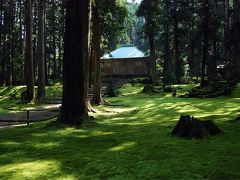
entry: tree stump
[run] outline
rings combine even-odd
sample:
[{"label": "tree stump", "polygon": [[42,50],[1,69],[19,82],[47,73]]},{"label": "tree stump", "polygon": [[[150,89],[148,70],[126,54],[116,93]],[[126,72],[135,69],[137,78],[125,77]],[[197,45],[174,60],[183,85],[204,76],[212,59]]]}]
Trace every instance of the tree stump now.
[{"label": "tree stump", "polygon": [[200,120],[190,116],[191,115],[186,115],[188,116],[181,116],[179,120],[176,125],[171,134],[175,136],[177,136],[190,139],[195,138],[199,139],[210,136],[216,135],[222,133],[222,130],[212,121],[211,120],[203,121]]}]

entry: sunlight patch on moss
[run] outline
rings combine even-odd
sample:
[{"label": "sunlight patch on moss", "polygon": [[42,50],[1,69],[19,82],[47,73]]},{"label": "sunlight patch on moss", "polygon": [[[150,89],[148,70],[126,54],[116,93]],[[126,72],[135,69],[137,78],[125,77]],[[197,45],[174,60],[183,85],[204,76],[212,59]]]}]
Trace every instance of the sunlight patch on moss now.
[{"label": "sunlight patch on moss", "polygon": [[90,135],[93,136],[103,136],[112,135],[115,133],[113,132],[109,132],[97,131],[93,131],[95,132],[91,132]]},{"label": "sunlight patch on moss", "polygon": [[[192,99],[171,97],[171,92],[168,96],[162,97],[158,95],[149,96],[140,94],[117,97],[106,99],[112,104],[96,107],[97,113],[93,114],[97,125],[80,129],[73,128],[55,123],[50,124],[49,122],[34,123],[30,128],[19,128],[0,131],[1,136],[0,151],[3,153],[0,159],[0,179],[221,179],[221,177],[227,177],[224,179],[239,179],[240,175],[238,169],[240,161],[239,123],[228,123],[240,114],[239,96],[220,97],[211,99]],[[189,140],[171,137],[171,132],[181,114],[188,114],[204,120],[211,119],[215,121],[226,133],[220,136],[213,137],[202,140]],[[0,107],[13,106],[17,106],[15,101],[6,100]],[[128,91],[134,91],[133,87],[129,87]],[[240,95],[240,88],[235,92]]]},{"label": "sunlight patch on moss", "polygon": [[60,146],[60,144],[55,142],[51,142],[45,143],[47,142],[38,143],[40,142],[36,143],[36,141],[33,146],[34,148],[38,149],[42,149],[49,148],[47,149],[56,148]]},{"label": "sunlight patch on moss", "polygon": [[147,108],[157,107],[155,106],[157,105],[153,102],[144,106],[144,109],[149,110]]},{"label": "sunlight patch on moss", "polygon": [[177,111],[180,113],[185,113],[183,114],[189,113],[196,112],[200,110],[198,108],[194,108],[186,107],[185,108],[181,108],[181,109]]},{"label": "sunlight patch on moss", "polygon": [[88,130],[84,129],[77,129],[70,127],[68,128],[61,129],[59,130],[55,130],[55,133],[54,134],[60,137],[62,136],[62,137],[73,134],[73,133],[77,132],[77,134],[80,133],[78,134],[82,133],[87,134],[90,132]]},{"label": "sunlight patch on moss", "polygon": [[10,178],[8,179],[19,179],[19,177],[30,179],[35,179],[41,177],[47,177],[49,173],[50,174],[55,174],[53,173],[59,171],[59,164],[57,161],[49,160],[37,160],[39,161],[30,162],[16,163],[0,167],[0,177],[6,175]]},{"label": "sunlight patch on moss", "polygon": [[[94,117],[98,118],[103,116],[106,117],[106,116],[111,117],[116,116],[116,114],[119,114],[128,113],[136,109],[137,108],[127,108],[123,107],[119,108],[113,108],[105,107],[107,108],[102,108],[100,112],[99,110],[97,114],[93,114]],[[114,118],[113,119],[114,121]]]},{"label": "sunlight patch on moss", "polygon": [[136,142],[125,142],[127,143],[123,143],[119,145],[109,149],[109,151],[121,151],[132,147],[136,145]]},{"label": "sunlight patch on moss", "polygon": [[1,142],[0,145],[3,146],[16,146],[20,144],[20,143],[12,141],[7,141],[9,142]]}]

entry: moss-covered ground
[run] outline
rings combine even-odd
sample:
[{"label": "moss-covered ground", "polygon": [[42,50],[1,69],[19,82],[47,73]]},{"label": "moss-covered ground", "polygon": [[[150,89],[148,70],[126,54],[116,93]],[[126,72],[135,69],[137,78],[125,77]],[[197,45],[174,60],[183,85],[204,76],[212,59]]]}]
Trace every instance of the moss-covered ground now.
[{"label": "moss-covered ground", "polygon": [[[20,111],[24,109],[29,108],[40,107],[41,105],[45,105],[44,102],[38,102],[26,104],[24,103],[25,102],[21,103],[21,93],[27,88],[23,86],[16,86],[14,87],[0,87],[0,114],[11,112],[15,112]],[[50,86],[46,87],[46,95],[48,99],[57,99],[61,98],[62,90],[62,85],[61,85],[57,83],[53,86]],[[37,91],[37,89],[34,90]]]},{"label": "moss-covered ground", "polygon": [[[94,123],[87,123],[82,129],[77,129],[57,124],[54,120],[50,121],[35,123],[30,127],[21,127],[0,131],[0,179],[118,179],[122,180],[133,179],[234,179],[240,179],[240,122],[230,122],[240,114],[240,86],[235,90],[232,96],[226,97],[220,97],[212,99],[185,99],[163,94],[149,96],[139,93],[143,87],[140,85],[133,86],[129,85],[120,90],[122,95],[114,98],[106,98],[111,104],[96,107],[97,113],[93,114],[95,121]],[[203,119],[212,119],[223,129],[225,133],[219,136],[212,137],[202,140],[190,140],[173,137],[170,134],[178,119],[181,114],[190,114]],[[18,106],[14,100],[9,100],[1,88],[0,109],[0,113],[12,110]],[[182,92],[190,86],[183,86]],[[52,86],[48,92],[54,91]]]}]

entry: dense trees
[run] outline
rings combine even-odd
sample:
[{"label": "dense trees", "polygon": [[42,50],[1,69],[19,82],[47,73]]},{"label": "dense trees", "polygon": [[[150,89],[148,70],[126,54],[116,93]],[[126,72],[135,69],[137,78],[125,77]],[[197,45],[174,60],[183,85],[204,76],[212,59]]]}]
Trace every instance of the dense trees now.
[{"label": "dense trees", "polygon": [[[55,79],[60,79],[62,71],[63,38],[63,30],[64,32],[63,22],[64,14],[62,1],[57,0],[55,1],[45,0],[43,16],[41,14],[40,9],[41,8],[43,1],[32,1],[32,41],[33,57],[34,79],[35,83],[38,84],[39,74],[38,70],[39,56],[39,52],[42,48],[39,50],[38,46],[43,43],[44,45],[45,72],[46,82],[51,83]],[[24,69],[24,65],[26,34],[26,27],[27,23],[25,15],[26,15],[26,5],[25,1],[15,0],[2,0],[0,4],[0,35],[1,49],[0,70],[1,76],[0,81],[0,85],[18,85],[23,84]],[[39,23],[44,23],[44,32],[40,31],[43,28],[39,28]],[[38,43],[39,33],[43,37],[42,42]],[[42,18],[44,18],[44,22],[40,22]]]},{"label": "dense trees", "polygon": [[[217,66],[222,67],[228,72],[224,79],[239,80],[239,70],[240,58],[238,53],[240,40],[239,35],[239,20],[239,1],[232,1],[226,0],[222,1],[208,0],[201,1],[191,0],[185,0],[181,1],[175,0],[168,1],[164,0],[149,1],[143,0],[140,5],[138,11],[138,16],[145,16],[145,27],[147,27],[149,23],[147,16],[151,16],[150,20],[155,22],[155,28],[150,28],[155,30],[154,34],[154,38],[150,37],[149,40],[154,39],[155,50],[158,58],[159,59],[157,67],[163,67],[163,69],[158,69],[158,76],[162,76],[163,84],[174,83],[179,83],[186,82],[188,78],[193,79],[193,77],[201,77],[201,85],[204,86],[209,82],[217,80]],[[142,28],[143,31],[147,36],[149,33],[146,28]],[[150,43],[149,48],[151,53],[153,47]]]},{"label": "dense trees", "polygon": [[129,26],[125,23],[127,20],[127,12],[128,10],[126,4],[123,0],[114,1],[110,0],[94,0],[92,4],[92,16],[91,21],[92,19],[91,32],[91,57],[93,76],[93,82],[94,88],[92,102],[94,104],[102,104],[101,89],[101,73],[100,58],[104,51],[114,50],[119,43],[129,43],[128,39],[125,39],[126,32],[125,27]]},{"label": "dense trees", "polygon": [[232,74],[233,74],[232,78],[235,79],[235,78],[239,79],[240,78],[239,71],[240,73],[239,67],[240,69],[240,56],[239,52],[240,46],[240,2],[238,0],[234,0],[233,3],[233,19],[232,17],[233,23],[233,37],[232,41],[233,45],[233,49],[232,64],[233,71]]},{"label": "dense trees", "polygon": [[[202,85],[204,80],[203,75],[207,81],[214,81],[216,76],[216,67],[220,64],[225,64],[228,69],[228,79],[236,79],[239,75],[239,26],[239,2],[226,0],[222,1],[218,1],[212,0],[200,2],[195,0],[173,0],[169,1],[165,0],[157,0],[151,1],[143,0],[139,7],[134,1],[117,0],[113,1],[105,0],[100,2],[94,1],[98,16],[98,29],[96,24],[92,31],[99,29],[94,38],[99,34],[97,44],[93,43],[96,47],[93,49],[100,49],[99,54],[97,51],[97,57],[108,51],[115,49],[118,45],[122,44],[133,43],[144,50],[149,44],[149,53],[154,59],[151,64],[151,72],[153,81],[156,81],[157,77],[161,78],[165,84],[172,83],[180,83],[185,81],[189,78],[202,77]],[[32,37],[34,80],[35,84],[39,85],[39,97],[44,97],[44,83],[50,84],[56,80],[61,79],[62,75],[63,43],[64,21],[64,2],[57,0],[50,0],[40,1],[41,0],[32,2],[33,9],[32,18]],[[0,40],[1,46],[0,61],[1,85],[15,85],[23,83],[24,66],[25,48],[27,25],[25,14],[26,10],[26,4],[21,1],[9,0],[1,0],[0,13]],[[134,16],[136,10],[139,17]],[[95,75],[95,80],[93,75],[93,80],[98,81]],[[97,70],[97,75],[101,72]],[[93,69],[95,65],[93,60]]]},{"label": "dense trees", "polygon": [[[65,6],[62,0],[49,0],[41,1],[40,0],[32,2],[32,40],[33,58],[34,78],[35,84],[40,84],[40,90],[43,83],[43,73],[45,68],[45,83],[50,84],[56,80],[61,80],[62,74],[63,44]],[[25,15],[26,5],[24,1],[8,0],[1,0],[0,12],[1,16],[0,15],[1,55],[0,63],[1,81],[1,85],[11,85],[12,83],[15,85],[23,84],[24,59],[25,55],[25,50],[26,32],[26,26]],[[125,0],[120,0],[112,1],[106,0],[106,3],[99,3],[98,7],[99,19],[99,23],[101,31],[100,47],[100,52],[99,56],[108,51],[111,45],[111,50],[121,43],[129,43],[129,38],[125,37],[128,32],[125,27],[129,25],[127,23],[128,7]],[[42,58],[45,62],[45,66],[40,66],[39,62]],[[44,57],[40,56],[44,51]]]},{"label": "dense trees", "polygon": [[[63,122],[74,124],[82,115],[86,116],[88,108],[87,97],[89,82],[93,82],[93,94],[92,103],[100,105],[102,101],[101,90],[101,62],[100,57],[105,53],[114,49],[119,45],[133,43],[144,50],[150,55],[149,70],[153,84],[158,84],[161,80],[164,86],[173,83],[181,83],[198,80],[201,76],[201,85],[204,86],[216,80],[231,80],[238,81],[240,77],[240,57],[239,53],[240,47],[240,4],[238,0],[225,0],[221,1],[211,0],[198,1],[194,0],[143,0],[139,6],[135,1],[117,0],[66,1],[54,0],[40,0],[36,1],[28,0],[23,1],[17,0],[0,0],[0,86],[27,84],[26,99],[29,102],[34,100],[34,84],[38,86],[37,96],[39,99],[46,98],[45,85],[52,84],[57,81],[61,81],[64,73],[64,88],[62,118]],[[219,77],[217,73],[220,67],[225,69],[224,77]],[[90,8],[89,2],[93,3]]]},{"label": "dense trees", "polygon": [[[87,8],[85,10],[89,11],[89,5],[86,7],[86,3],[91,1],[79,2],[70,1],[66,3],[58,0],[42,0],[34,1],[26,0],[23,4],[22,1],[6,0],[1,0],[0,13],[0,70],[1,74],[0,83],[4,86],[27,84],[26,94],[23,94],[26,102],[30,102],[34,100],[35,94],[34,84],[38,85],[37,96],[38,100],[46,98],[45,84],[52,84],[55,80],[61,81],[62,77],[62,72],[64,71],[64,87],[62,117],[62,121],[70,124],[79,123],[76,119],[81,119],[80,116],[87,116],[87,112],[89,108],[87,100],[88,86],[89,78],[87,74],[93,73],[94,89],[93,103],[98,104],[102,103],[101,90],[101,75],[100,56],[109,49],[114,49],[119,43],[129,43],[129,39],[125,37],[128,32],[125,27],[127,26],[128,7],[125,0],[118,0],[114,1],[106,0],[105,4],[100,1],[93,1],[92,26],[91,32],[92,36],[92,66],[90,67],[87,59],[89,43],[86,34],[86,26],[90,20],[82,8]],[[63,47],[64,45],[64,70],[62,65],[63,55]],[[64,19],[68,21],[64,27]],[[78,5],[78,9],[73,5]],[[73,10],[75,15],[71,14]],[[65,39],[65,43],[63,44],[63,39]],[[75,107],[80,104],[81,107]]]},{"label": "dense trees", "polygon": [[137,14],[139,16],[143,16],[145,19],[146,23],[144,29],[145,27],[145,32],[147,35],[149,39],[150,55],[151,59],[150,66],[151,71],[150,71],[153,84],[156,84],[157,82],[157,76],[156,61],[155,42],[155,35],[157,26],[156,17],[158,13],[158,9],[159,3],[157,0],[151,1],[144,0],[139,7]]},{"label": "dense trees", "polygon": [[209,48],[208,50],[209,43],[209,39],[208,35],[209,31],[209,0],[204,0],[203,4],[204,10],[204,21],[203,25],[204,24],[203,47],[202,64],[201,82],[201,86],[205,86],[205,82],[206,68],[206,64],[209,59]]}]

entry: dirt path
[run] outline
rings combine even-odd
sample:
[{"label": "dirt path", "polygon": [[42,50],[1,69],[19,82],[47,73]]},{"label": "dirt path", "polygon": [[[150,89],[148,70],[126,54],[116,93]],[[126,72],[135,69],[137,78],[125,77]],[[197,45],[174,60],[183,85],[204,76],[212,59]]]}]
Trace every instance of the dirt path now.
[{"label": "dirt path", "polygon": [[0,116],[0,130],[2,129],[9,128],[21,125],[26,125],[27,121],[27,111],[29,111],[29,122],[34,122],[51,119],[57,116],[59,111],[59,104],[55,104],[51,105],[45,105],[37,107],[31,108],[27,108],[20,112],[16,112],[8,113],[1,115]]},{"label": "dirt path", "polygon": [[26,122],[25,124],[16,122],[11,122],[13,123],[9,122],[0,122],[0,131],[4,129],[14,128],[15,127],[22,126],[26,126]]}]

